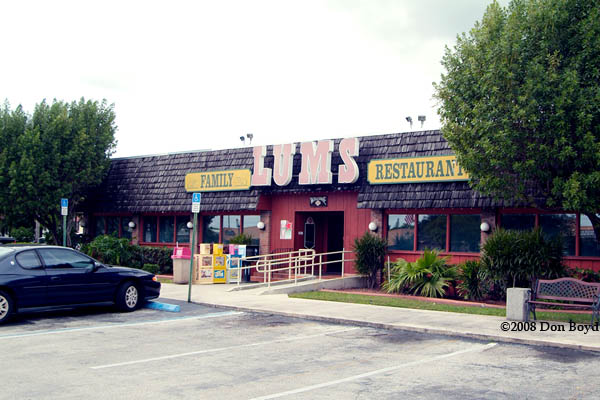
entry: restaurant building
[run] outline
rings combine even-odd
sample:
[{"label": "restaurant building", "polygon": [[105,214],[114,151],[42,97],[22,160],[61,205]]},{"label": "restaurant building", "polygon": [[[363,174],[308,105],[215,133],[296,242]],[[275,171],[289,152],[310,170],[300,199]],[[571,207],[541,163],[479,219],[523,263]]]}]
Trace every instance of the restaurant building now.
[{"label": "restaurant building", "polygon": [[[565,211],[553,211],[519,207],[509,200],[495,200],[470,189],[467,174],[456,162],[453,152],[438,130],[434,130],[311,142],[112,159],[108,175],[90,206],[87,225],[92,235],[112,233],[129,238],[136,244],[151,246],[190,246],[191,192],[202,192],[197,243],[226,243],[240,233],[250,234],[261,255],[310,247],[318,253],[352,249],[354,240],[369,231],[386,238],[391,259],[402,258],[412,262],[426,249],[438,249],[454,263],[478,258],[481,243],[499,226],[510,229],[530,229],[538,225],[547,235],[563,235],[565,245],[565,261],[569,266],[600,270],[600,249],[590,222],[586,215]],[[340,272],[334,263],[327,272],[333,274]]]}]

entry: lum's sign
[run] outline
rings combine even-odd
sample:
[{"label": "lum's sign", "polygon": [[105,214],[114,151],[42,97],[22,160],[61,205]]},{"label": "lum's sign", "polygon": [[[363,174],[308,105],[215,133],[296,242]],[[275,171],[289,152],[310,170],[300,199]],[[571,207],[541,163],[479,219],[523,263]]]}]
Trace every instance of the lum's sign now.
[{"label": "lum's sign", "polygon": [[219,191],[242,190],[246,190],[250,188],[251,172],[249,169],[237,169],[239,170],[210,171],[190,173],[185,176],[185,187],[187,192],[202,192]]},{"label": "lum's sign", "polygon": [[[293,160],[296,149],[296,144],[273,145],[273,168],[266,168],[264,160],[267,154],[267,146],[255,146],[253,151],[254,159],[254,167],[251,182],[252,186],[271,186],[273,180],[277,186],[286,186],[292,181]],[[334,140],[322,140],[317,142],[305,142],[300,144],[301,168],[298,178],[298,184],[303,185],[333,184],[333,175],[331,171],[332,155],[334,148]],[[347,138],[341,140],[338,149],[343,164],[338,165],[338,171],[337,182],[341,184],[351,184],[356,182],[359,176],[359,169],[354,157],[359,156],[359,138]]]},{"label": "lum's sign", "polygon": [[431,182],[460,181],[466,181],[470,178],[457,162],[456,157],[452,156],[437,156],[410,158],[389,159],[371,160],[368,165],[368,180],[370,184],[393,184]]}]

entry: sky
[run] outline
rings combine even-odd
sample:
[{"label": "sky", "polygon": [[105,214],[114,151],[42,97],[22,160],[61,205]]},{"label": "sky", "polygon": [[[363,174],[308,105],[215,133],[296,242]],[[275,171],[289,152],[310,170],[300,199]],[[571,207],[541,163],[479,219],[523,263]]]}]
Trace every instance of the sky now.
[{"label": "sky", "polygon": [[117,127],[115,157],[249,146],[249,140],[241,141],[240,137],[253,133],[252,145],[278,144],[344,137],[353,137],[410,131],[407,115],[414,120],[412,130],[420,130],[419,114],[427,117],[422,129],[438,129],[440,125],[432,82],[439,82],[443,69],[440,62],[446,46],[452,48],[458,34],[469,31],[483,15],[490,0],[295,0],[97,1],[21,1],[3,1],[0,6],[0,35],[3,39],[0,68],[0,101],[6,99],[13,108],[20,104],[30,113],[42,99],[71,101],[80,99],[103,100],[114,105]]}]

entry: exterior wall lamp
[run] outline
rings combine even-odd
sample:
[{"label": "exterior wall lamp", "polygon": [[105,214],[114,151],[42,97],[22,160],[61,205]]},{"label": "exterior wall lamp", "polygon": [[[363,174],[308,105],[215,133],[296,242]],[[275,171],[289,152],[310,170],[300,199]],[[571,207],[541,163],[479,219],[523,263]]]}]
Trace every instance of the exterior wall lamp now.
[{"label": "exterior wall lamp", "polygon": [[134,221],[130,221],[128,224],[128,226],[130,229],[134,229],[136,227],[136,223]]},{"label": "exterior wall lamp", "polygon": [[480,230],[483,232],[488,232],[490,229],[490,225],[486,222],[482,222],[480,226]]},{"label": "exterior wall lamp", "polygon": [[259,230],[263,230],[265,229],[265,225],[264,222],[260,221],[256,225]]},{"label": "exterior wall lamp", "polygon": [[192,229],[193,228],[193,224],[190,220],[186,225],[188,229]]},{"label": "exterior wall lamp", "polygon": [[378,228],[377,223],[372,221],[372,222],[369,223],[368,227],[370,231],[375,232],[376,232]]}]

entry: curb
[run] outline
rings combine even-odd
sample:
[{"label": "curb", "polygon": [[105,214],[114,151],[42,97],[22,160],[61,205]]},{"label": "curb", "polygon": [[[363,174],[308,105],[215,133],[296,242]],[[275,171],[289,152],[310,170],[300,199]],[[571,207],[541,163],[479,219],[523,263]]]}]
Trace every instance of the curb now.
[{"label": "curb", "polygon": [[143,308],[153,309],[162,311],[175,312],[180,312],[180,306],[171,304],[154,301],[149,301],[143,305]]},{"label": "curb", "polygon": [[245,307],[223,305],[210,303],[191,301],[195,304],[216,308],[222,308],[231,310],[283,316],[338,324],[342,324],[391,330],[397,330],[409,332],[433,334],[438,335],[488,341],[543,347],[547,347],[585,351],[589,351],[600,353],[600,347],[594,347],[583,345],[556,342],[543,340],[525,339],[468,332],[453,331],[441,329],[416,327],[408,325],[379,323],[366,321],[332,317],[316,316],[314,315],[267,310],[262,310]]}]

